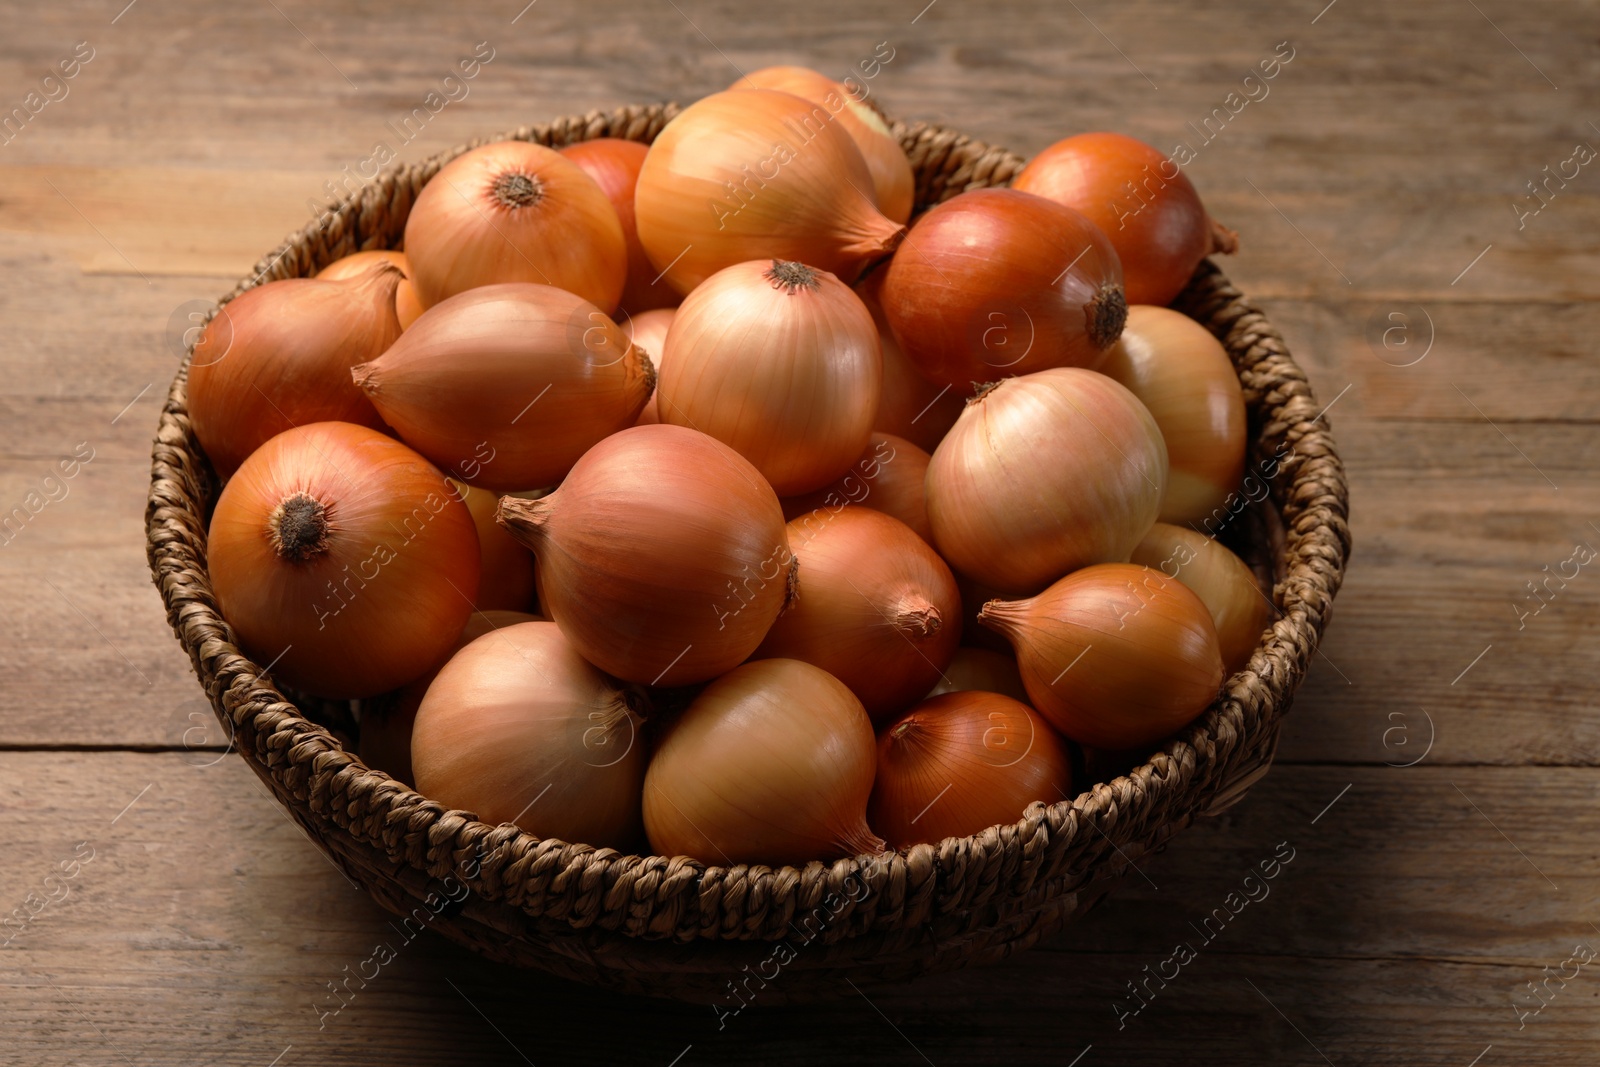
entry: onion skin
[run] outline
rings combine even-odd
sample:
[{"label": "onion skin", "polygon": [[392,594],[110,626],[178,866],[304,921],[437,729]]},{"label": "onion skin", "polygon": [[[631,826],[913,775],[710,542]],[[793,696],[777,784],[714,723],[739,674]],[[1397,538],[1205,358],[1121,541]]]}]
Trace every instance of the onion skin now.
[{"label": "onion skin", "polygon": [[782,499],[785,517],[791,521],[820,508],[835,512],[848,505],[856,505],[886,514],[907,525],[926,543],[933,544],[932,532],[927,515],[925,488],[926,471],[931,458],[926,452],[907,441],[886,433],[874,432],[859,460],[840,479],[811,493]]},{"label": "onion skin", "polygon": [[[658,308],[630,316],[622,325],[632,342],[654,363],[659,381],[666,338],[676,313],[674,308]],[[653,390],[651,396],[635,425],[645,425],[659,423],[658,396]]]},{"label": "onion skin", "polygon": [[1246,666],[1272,619],[1273,607],[1261,590],[1254,572],[1228,548],[1196,531],[1158,522],[1134,550],[1131,561],[1154,569],[1177,580],[1196,593],[1210,612],[1218,634],[1225,669],[1230,675]]},{"label": "onion skin", "polygon": [[980,691],[999,694],[1023,703],[1029,700],[1014,656],[1009,652],[1000,652],[985,648],[960,647],[945,668],[940,680],[927,694],[928,698],[956,692]]},{"label": "onion skin", "polygon": [[869,719],[847,687],[820,669],[794,660],[778,659],[746,663],[711,683],[671,725],[657,745],[644,782],[643,819],[651,847],[659,856],[688,856],[708,864],[804,865],[813,861],[882,851],[884,842],[869,830],[864,816],[874,776],[874,740]]},{"label": "onion skin", "polygon": [[877,744],[878,768],[868,812],[869,823],[896,849],[978,834],[991,827],[1018,822],[1032,802],[1054,803],[1070,797],[1070,765],[1066,749],[1044,720],[1027,705],[995,693],[974,691],[949,693],[926,700],[881,733]]},{"label": "onion skin", "polygon": [[616,212],[623,231],[627,252],[627,274],[619,306],[631,314],[675,306],[680,296],[664,281],[656,281],[659,272],[651,265],[638,238],[634,206],[635,187],[649,147],[642,143],[614,138],[598,138],[566,145],[558,151],[585,171],[606,195]]},{"label": "onion skin", "polygon": [[873,177],[853,141],[822,105],[771,90],[738,90],[709,95],[681,112],[659,133],[645,161],[634,196],[638,233],[651,262],[680,293],[688,293],[720,269],[754,259],[781,259],[802,262],[853,283],[869,265],[889,254],[905,234],[904,227],[883,216],[869,194]]},{"label": "onion skin", "polygon": [[1128,303],[1166,306],[1185,287],[1202,258],[1213,252],[1231,253],[1237,249],[1237,235],[1209,218],[1195,188],[1177,164],[1149,145],[1117,133],[1085,133],[1052,144],[1031,161],[1012,183],[1012,188],[1044,197],[1081,212],[1103,230],[1121,258]]},{"label": "onion skin", "polygon": [[970,384],[965,389],[938,385],[924,379],[901,349],[882,311],[880,293],[885,271],[878,268],[855,288],[871,313],[878,328],[883,359],[883,383],[879,409],[874,421],[874,430],[903,438],[930,454],[958,418],[972,392]]},{"label": "onion skin", "polygon": [[507,141],[472,149],[444,166],[420,191],[406,221],[404,242],[417,295],[428,309],[455,295],[480,286],[517,282],[549,285],[574,293],[609,315],[618,305],[628,271],[627,246],[621,223],[607,195],[577,164],[551,149],[527,142]]},{"label": "onion skin", "polygon": [[618,678],[646,685],[675,686],[705,681],[731,670],[754,652],[789,597],[795,567],[778,500],[760,474],[732,449],[699,432],[669,425],[635,426],[606,438],[585,455],[553,494],[535,501],[503,497],[497,520],[536,555],[540,604],[584,658]]},{"label": "onion skin", "polygon": [[476,287],[431,308],[379,358],[354,368],[350,373],[387,422],[412,446],[463,482],[503,492],[546,487],[559,481],[584,452],[609,434],[634,424],[649,398],[655,375],[649,361],[597,307],[570,293],[547,286],[519,283]]},{"label": "onion skin", "polygon": [[796,658],[825,670],[852,690],[875,723],[904,710],[936,683],[961,641],[961,599],[949,567],[906,525],[882,513],[850,505],[834,511],[818,509],[788,524],[788,540],[801,567],[795,603],[775,622],[755,654],[756,659]]},{"label": "onion skin", "polygon": [[1033,706],[1063,734],[1084,744],[1112,750],[1132,749],[1167,737],[1200,715],[1218,694],[1224,675],[1216,628],[1203,602],[1185,586],[1151,569],[1130,564],[1102,564],[1073,572],[1033,599],[989,602],[980,613],[979,621],[1007,637],[1016,649],[1019,669]]},{"label": "onion skin", "polygon": [[[456,490],[471,514],[479,537],[481,565],[479,582],[473,602],[476,620],[485,612],[519,613],[528,611],[535,603],[535,568],[532,554],[495,521],[499,498],[492,492],[457,483]],[[468,631],[473,628],[469,620]]]},{"label": "onion skin", "polygon": [[928,381],[957,389],[1059,366],[1095,367],[1120,334],[1127,311],[1117,253],[1100,229],[1069,207],[1010,189],[981,189],[960,194],[921,216],[888,266],[880,293],[885,316],[904,354]]},{"label": "onion skin", "polygon": [[229,477],[260,445],[291,427],[329,421],[349,422],[380,430],[384,424],[371,403],[350,381],[350,367],[382,354],[402,332],[395,316],[395,295],[403,276],[391,266],[379,265],[356,277],[331,281],[298,278],[273,281],[246,291],[219,309],[195,346],[187,384],[187,403],[194,431],[218,475]]},{"label": "onion skin", "polygon": [[1036,589],[1078,568],[1097,563],[1124,561],[1155,521],[1168,478],[1166,449],[1153,417],[1127,389],[1101,374],[1076,368],[1060,368],[1004,381],[973,400],[934,454],[926,477],[927,506],[937,548],[954,569],[983,583],[1018,594]]},{"label": "onion skin", "polygon": [[513,823],[528,833],[578,844],[629,849],[639,838],[641,792],[647,760],[639,735],[639,722],[619,687],[580,657],[551,622],[525,622],[498,629],[471,642],[453,656],[430,685],[417,714],[412,736],[412,760],[418,792],[448,807],[472,812],[489,825]]},{"label": "onion skin", "polygon": [[478,538],[470,515],[440,471],[404,445],[372,429],[341,423],[321,423],[286,431],[255,451],[223,489],[212,518],[208,541],[209,570],[220,609],[246,652],[288,685],[329,699],[370,698],[403,685],[441,659],[463,630],[480,574]]},{"label": "onion skin", "polygon": [[424,310],[410,280],[411,270],[403,252],[391,250],[367,250],[345,256],[319,271],[315,278],[331,281],[359,276],[380,263],[392,265],[405,277],[398,283],[395,293],[395,310],[401,330],[409,327]]},{"label": "onion skin", "polygon": [[1161,430],[1169,455],[1169,479],[1159,518],[1165,523],[1198,523],[1223,506],[1243,478],[1247,437],[1246,411],[1240,384],[1227,352],[1208,330],[1182,313],[1165,308],[1139,305],[1131,309],[1123,334],[1099,370],[1128,388],[1147,408]]}]

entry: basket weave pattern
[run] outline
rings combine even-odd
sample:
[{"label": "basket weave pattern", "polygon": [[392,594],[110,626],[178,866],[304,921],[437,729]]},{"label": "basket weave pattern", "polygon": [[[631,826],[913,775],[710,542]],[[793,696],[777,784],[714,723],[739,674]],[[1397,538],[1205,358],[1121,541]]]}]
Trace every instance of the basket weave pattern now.
[{"label": "basket weave pattern", "polygon": [[[1349,552],[1346,478],[1312,390],[1277,332],[1208,261],[1175,305],[1214,331],[1236,363],[1250,416],[1252,460],[1286,454],[1261,511],[1282,534],[1266,549],[1277,617],[1245,669],[1231,678],[1214,707],[1140,767],[1072,800],[1033,805],[1016,824],[883,857],[785,868],[708,866],[685,858],[629,855],[546,839],[442,807],[359,761],[333,734],[298,709],[240,649],[217,607],[206,566],[206,528],[218,484],[192,432],[186,406],[187,361],[172,383],[155,439],[147,524],[149,561],[169,619],[212,703],[247,762],[312,839],[380,902],[490,957],[625,991],[713,1002],[785,938],[798,953],[761,996],[766,1003],[848,993],[847,982],[893,980],[1002,958],[1055,932],[1094,902],[1127,867],[1195,819],[1231,805],[1269,767],[1280,724],[1323,631]],[[650,142],[678,109],[670,104],[629,107],[525,127],[381,175],[326,219],[287,240],[225,299],[266,281],[308,275],[352,251],[398,246],[415,195],[443,164],[473,146],[509,137],[554,146],[606,136]],[[893,125],[916,173],[918,206],[935,204],[968,189],[1007,184],[1023,165],[1022,158],[934,125]]]}]

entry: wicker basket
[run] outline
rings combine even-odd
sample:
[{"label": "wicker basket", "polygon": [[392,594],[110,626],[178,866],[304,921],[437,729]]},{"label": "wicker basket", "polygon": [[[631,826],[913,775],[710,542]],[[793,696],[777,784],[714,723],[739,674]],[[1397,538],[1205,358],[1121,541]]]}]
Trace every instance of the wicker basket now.
[{"label": "wicker basket", "polygon": [[[894,980],[1003,958],[1054,933],[1096,901],[1124,870],[1188,823],[1232,805],[1269,768],[1280,724],[1323,631],[1349,552],[1346,478],[1316,400],[1278,333],[1210,263],[1203,263],[1175,305],[1214,331],[1236,363],[1249,413],[1253,463],[1287,456],[1265,479],[1271,493],[1229,525],[1229,535],[1269,580],[1278,615],[1245,669],[1231,678],[1214,707],[1142,765],[1069,801],[1031,805],[1019,823],[882,857],[811,863],[804,868],[712,867],[687,858],[629,855],[530,836],[510,825],[491,826],[432,802],[353,756],[349,709],[293,703],[238,647],[217,606],[207,571],[205,534],[218,483],[192,432],[186,408],[186,363],[172,383],[155,439],[147,524],[149,561],[172,625],[216,711],[245,759],[310,836],[383,906],[490,957],[617,990],[727,1005],[819,999],[851,992],[849,984]],[[397,246],[414,197],[442,165],[471,146],[383,174],[323,221],[288,239],[225,299],[268,280],[308,275],[354,250]],[[916,172],[918,204],[931,205],[971,188],[1007,184],[1024,160],[946,129],[920,123],[894,126]],[[678,109],[669,104],[630,107],[521,128],[507,136],[554,146],[605,136],[650,142]]]}]

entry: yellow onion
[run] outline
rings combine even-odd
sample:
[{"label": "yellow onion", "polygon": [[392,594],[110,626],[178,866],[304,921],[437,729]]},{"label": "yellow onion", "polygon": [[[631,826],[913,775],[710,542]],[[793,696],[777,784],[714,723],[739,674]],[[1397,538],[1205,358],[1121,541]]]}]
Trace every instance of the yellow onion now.
[{"label": "yellow onion", "polygon": [[754,652],[788,598],[795,567],[778,499],[759,473],[730,448],[696,431],[664,424],[632,427],[609,437],[586,453],[554,493],[537,500],[503,497],[498,520],[536,555],[540,605],[585,658],[617,678],[650,685],[679,686],[707,680],[731,669]]},{"label": "yellow onion", "polygon": [[882,364],[876,328],[860,299],[833,275],[799,263],[774,260],[740,263],[721,270],[687,296],[673,319],[659,381],[658,414],[664,422],[696,429],[733,447],[762,473],[781,496],[813,491],[845,473],[867,445],[881,390]]},{"label": "yellow onion", "polygon": [[785,92],[824,106],[856,144],[871,173],[876,202],[885,216],[894,222],[905,223],[912,213],[914,196],[914,176],[907,156],[880,115],[840,83],[808,68],[793,66],[776,66],[762,69],[740,78],[729,89],[765,89]]},{"label": "yellow onion", "polygon": [[927,518],[925,478],[931,456],[910,442],[886,433],[874,432],[859,460],[839,479],[811,493],[782,499],[785,517],[791,521],[821,507],[836,512],[844,506],[853,504],[886,514],[901,521],[927,543],[932,544],[932,530]]},{"label": "yellow onion", "polygon": [[532,554],[495,521],[499,497],[489,491],[456,482],[455,489],[470,512],[479,536],[481,564],[480,579],[472,604],[479,614],[490,611],[523,612],[535,604],[534,560]]},{"label": "yellow onion", "polygon": [[948,693],[978,691],[1000,694],[1022,702],[1027,702],[1029,698],[1023,685],[1015,657],[1010,653],[975,647],[960,647],[945,668],[939,682],[926,694],[930,698]]},{"label": "yellow onion", "polygon": [[1148,411],[1127,389],[1099,373],[1076,368],[1058,368],[1003,381],[975,398],[934,453],[927,475],[927,506],[937,548],[954,569],[995,587],[1018,593],[1037,588],[1077,568],[1100,562],[1124,561],[1155,521],[1167,481],[1167,457],[1160,431]]},{"label": "yellow onion", "polygon": [[408,328],[424,310],[410,280],[411,270],[403,252],[391,250],[370,250],[353,253],[335,261],[317,273],[316,278],[331,281],[355,277],[366,273],[382,262],[397,268],[404,277],[397,285],[395,292],[395,310],[401,330]]},{"label": "yellow onion", "polygon": [[1158,522],[1133,551],[1131,561],[1157,570],[1193,590],[1209,610],[1217,631],[1224,664],[1229,674],[1244,668],[1271,621],[1273,608],[1261,590],[1254,572],[1228,548],[1196,531]]},{"label": "yellow onion", "polygon": [[978,834],[990,827],[1017,822],[1032,802],[1053,803],[1069,797],[1070,767],[1066,749],[1045,721],[1025,704],[994,692],[953,692],[928,699],[883,731],[877,745],[878,765],[868,813],[869,824],[893,847],[904,848],[919,843]]},{"label": "yellow onion", "polygon": [[584,452],[607,435],[634,424],[650,395],[655,370],[619,327],[593,305],[568,292],[543,285],[520,283],[477,287],[431,308],[381,357],[352,369],[354,380],[405,441],[464,482],[491,489],[516,490],[549,486],[560,480]]},{"label": "yellow onion", "polygon": [[649,148],[640,142],[611,138],[598,138],[574,143],[559,150],[561,154],[575,163],[591,177],[610,200],[621,224],[627,248],[627,276],[619,307],[632,314],[672,306],[678,302],[678,294],[664,281],[657,281],[658,272],[650,263],[638,239],[634,209],[634,196],[638,175]]},{"label": "yellow onion", "polygon": [[853,141],[824,106],[772,90],[742,90],[713,94],[686,108],[660,132],[645,160],[634,195],[638,234],[652,263],[679,292],[687,293],[721,269],[750,260],[776,258],[803,262],[853,283],[870,264],[890,253],[905,233],[904,227],[883,216],[874,200],[872,174]]},{"label": "yellow onion", "polygon": [[931,453],[958,418],[972,392],[971,382],[962,387],[935,384],[923,378],[902,350],[884,316],[879,296],[885,271],[878,268],[855,288],[878,325],[884,367],[882,394],[874,426],[876,430],[902,438]]},{"label": "yellow onion", "polygon": [[568,290],[608,314],[616,309],[627,274],[627,248],[622,226],[607,195],[578,165],[550,148],[526,142],[506,141],[475,148],[447,164],[420,190],[407,218],[404,240],[414,284],[422,304],[430,308],[450,297],[479,286],[518,282],[543,284]]},{"label": "yellow onion", "polygon": [[1161,509],[1161,521],[1175,523],[1197,522],[1211,515],[1238,488],[1245,467],[1246,415],[1240,384],[1227,353],[1210,331],[1184,314],[1166,308],[1142,305],[1131,308],[1122,336],[1098,369],[1127,387],[1147,407],[1163,435],[1169,456],[1169,481]]},{"label": "yellow onion", "polygon": [[455,654],[434,679],[417,712],[412,735],[412,763],[418,792],[449,808],[472,812],[486,824],[512,823],[538,837],[628,850],[639,837],[641,791],[648,757],[639,735],[640,719],[629,705],[628,695],[576,653],[552,622],[525,622],[497,629],[476,639]]},{"label": "yellow onion", "polygon": [[837,510],[819,509],[788,523],[788,540],[799,563],[798,591],[794,603],[773,625],[755,654],[759,658],[793,658],[821,667],[851,689],[875,722],[904,710],[935,683],[961,641],[961,604],[954,577],[945,563],[906,524],[870,509],[846,506]]},{"label": "yellow onion", "polygon": [[[635,346],[651,359],[655,366],[658,382],[666,337],[676,313],[675,308],[659,308],[631,315],[621,324]],[[649,400],[636,421],[637,425],[660,423],[657,394],[653,391]]]},{"label": "yellow onion", "polygon": [[1086,745],[1115,750],[1129,749],[1167,737],[1202,713],[1217,695],[1224,676],[1217,632],[1204,603],[1183,584],[1147,567],[1117,563],[1086,567],[1059,580],[1038,596],[1018,601],[990,601],[979,614],[979,621],[1005,636],[1015,646],[1020,672],[1033,706],[1061,732]]},{"label": "yellow onion", "polygon": [[805,865],[809,862],[882,851],[884,842],[867,827],[865,812],[874,777],[874,741],[871,724],[859,702],[845,686],[821,669],[795,660],[778,659],[748,662],[711,683],[671,725],[658,743],[645,777],[643,807],[645,828],[653,851],[662,856],[688,856],[709,864]]}]

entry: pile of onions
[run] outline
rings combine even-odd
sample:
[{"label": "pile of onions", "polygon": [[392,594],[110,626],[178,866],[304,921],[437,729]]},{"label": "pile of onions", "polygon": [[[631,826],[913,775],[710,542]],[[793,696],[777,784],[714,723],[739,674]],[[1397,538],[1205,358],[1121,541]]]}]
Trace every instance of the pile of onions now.
[{"label": "pile of onions", "polygon": [[1274,608],[1263,592],[1253,571],[1228,548],[1196,531],[1158,522],[1131,554],[1131,562],[1152,568],[1190,588],[1206,605],[1215,626],[1225,669],[1230,673],[1240,670],[1249,660],[1273,616]]},{"label": "pile of onions", "polygon": [[788,540],[799,563],[798,592],[793,606],[775,622],[755,654],[759,658],[793,658],[821,667],[851,689],[875,722],[904,709],[937,682],[960,642],[961,603],[953,575],[937,554],[901,522],[877,511],[848,506],[836,511],[821,509],[802,516],[788,524]]},{"label": "pile of onions", "polygon": [[937,548],[955,569],[998,588],[1022,593],[1089,564],[1125,560],[1156,519],[1167,481],[1167,456],[1161,434],[1149,412],[1129,391],[1103,375],[1078,368],[1060,368],[1003,381],[972,401],[933,455],[927,477],[927,506]]},{"label": "pile of onions", "polygon": [[526,622],[500,628],[481,636],[456,653],[433,680],[416,714],[411,741],[411,759],[417,790],[446,806],[471,812],[488,824],[513,823],[534,836],[622,849],[630,848],[638,837],[643,783],[647,759],[639,728],[641,722],[621,689],[577,654],[552,622]]},{"label": "pile of onions", "polygon": [[196,342],[187,385],[187,406],[195,433],[219,475],[231,475],[260,445],[289,428],[328,420],[379,428],[383,424],[373,406],[350,381],[350,367],[383,353],[402,332],[395,311],[396,291],[404,276],[394,267],[377,264],[361,275],[336,280],[290,279],[274,281],[248,290],[220,308]]},{"label": "pile of onions", "polygon": [[499,521],[537,556],[540,604],[584,658],[617,678],[648,685],[676,686],[709,680],[735,667],[753,653],[790,597],[796,567],[776,494],[755,469],[732,449],[696,431],[663,424],[633,427],[612,435],[584,455],[553,494],[534,501],[508,496],[501,501]]},{"label": "pile of onions", "polygon": [[405,445],[373,430],[346,423],[318,423],[281,433],[251,455],[222,490],[208,534],[209,571],[218,602],[244,650],[292,686],[335,699],[371,697],[398,688],[440,660],[455,642],[470,614],[480,569],[477,533],[471,516],[441,472]]},{"label": "pile of onions", "polygon": [[763,260],[735,264],[716,273],[687,297],[671,323],[659,385],[658,414],[663,422],[694,428],[731,446],[752,463],[781,496],[813,491],[846,472],[866,447],[880,397],[882,365],[877,332],[869,312],[851,289],[829,273],[793,261]]},{"label": "pile of onions", "polygon": [[1069,798],[1070,764],[1065,747],[1043,719],[1026,704],[989,691],[951,692],[930,698],[883,731],[877,745],[878,766],[868,811],[869,824],[894,848],[977,834],[992,826],[1017,821],[1032,802],[1052,803]]},{"label": "pile of onions", "polygon": [[1201,714],[1217,695],[1223,679],[1223,664],[1216,630],[1205,604],[1183,584],[1147,567],[1119,563],[1085,567],[1066,576],[1035,597],[1017,601],[990,601],[978,619],[1006,637],[1015,647],[1021,676],[1034,707],[1066,736],[1095,747],[1120,750],[1148,744],[1171,734]]},{"label": "pile of onions", "polygon": [[686,294],[719,270],[757,258],[800,261],[853,283],[868,266],[892,252],[904,234],[904,227],[884,216],[873,198],[873,177],[857,146],[825,107],[783,92],[754,89],[719,93],[703,98],[680,113],[657,136],[641,170],[634,199],[639,237],[651,261],[674,288]]},{"label": "pile of onions", "polygon": [[808,862],[882,851],[885,843],[869,829],[864,815],[874,779],[874,738],[869,718],[849,689],[823,670],[795,660],[773,659],[748,662],[711,683],[670,726],[657,745],[644,782],[643,817],[650,845],[659,856],[685,855],[721,864],[804,865]]},{"label": "pile of onions", "polygon": [[678,301],[678,294],[663,281],[657,281],[659,272],[651,265],[638,238],[634,207],[634,196],[638,177],[649,148],[639,142],[610,138],[598,138],[572,144],[560,149],[560,154],[577,164],[600,188],[610,201],[621,225],[626,245],[627,273],[619,307],[632,314],[674,306]]},{"label": "pile of onions", "polygon": [[926,452],[907,441],[886,433],[874,432],[860,458],[845,474],[828,485],[811,493],[785,498],[782,502],[786,519],[792,520],[820,508],[835,512],[848,505],[856,505],[886,514],[901,521],[927,543],[932,544],[932,532],[927,515],[925,486],[926,474],[931,458]]},{"label": "pile of onions", "polygon": [[354,253],[335,261],[317,273],[316,278],[327,281],[343,280],[365,274],[378,264],[387,264],[400,271],[403,277],[395,289],[395,311],[401,329],[408,328],[423,311],[423,307],[410,280],[411,270],[404,253],[391,250],[369,250]]}]

